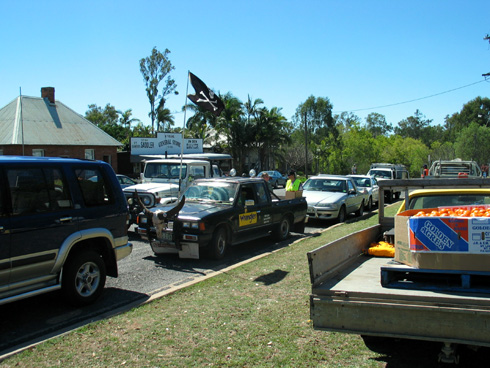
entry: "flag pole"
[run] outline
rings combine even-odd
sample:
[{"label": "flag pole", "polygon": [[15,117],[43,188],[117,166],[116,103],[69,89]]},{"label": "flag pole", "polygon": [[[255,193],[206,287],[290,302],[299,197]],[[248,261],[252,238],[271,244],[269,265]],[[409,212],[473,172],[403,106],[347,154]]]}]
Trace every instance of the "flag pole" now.
[{"label": "flag pole", "polygon": [[184,135],[185,131],[186,118],[187,104],[187,100],[189,81],[189,70],[188,73],[186,87],[185,99],[184,110],[184,118],[182,132],[181,154],[181,161],[179,175],[179,183],[178,200],[180,200],[181,192],[182,173],[183,159],[184,149],[185,139]]},{"label": "flag pole", "polygon": [[22,150],[22,156],[25,156],[24,137],[24,130],[22,106],[22,94],[21,87],[19,87],[19,91],[20,107],[20,112],[21,128],[21,132]]}]

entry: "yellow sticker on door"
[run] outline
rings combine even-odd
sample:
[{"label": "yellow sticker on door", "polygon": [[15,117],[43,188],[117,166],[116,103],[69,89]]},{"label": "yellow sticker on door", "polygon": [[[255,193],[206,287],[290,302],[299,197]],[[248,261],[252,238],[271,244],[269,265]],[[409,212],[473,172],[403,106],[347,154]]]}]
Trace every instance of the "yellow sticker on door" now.
[{"label": "yellow sticker on door", "polygon": [[251,225],[257,223],[257,212],[251,212],[249,213],[244,213],[239,215],[239,227]]}]

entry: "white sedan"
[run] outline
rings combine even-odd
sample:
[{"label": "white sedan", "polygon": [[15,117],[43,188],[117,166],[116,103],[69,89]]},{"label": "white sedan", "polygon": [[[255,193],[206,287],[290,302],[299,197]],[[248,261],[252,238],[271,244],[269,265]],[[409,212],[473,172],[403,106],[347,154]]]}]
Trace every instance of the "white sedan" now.
[{"label": "white sedan", "polygon": [[362,216],[364,211],[364,193],[357,189],[353,179],[347,176],[329,175],[317,175],[309,178],[303,185],[303,195],[306,199],[308,205],[307,214],[310,218],[327,219],[336,219],[340,222],[344,222],[349,213],[355,212],[357,216]]},{"label": "white sedan", "polygon": [[371,176],[365,175],[349,175],[347,176],[353,178],[358,189],[365,192],[367,197],[365,200],[365,207],[369,212],[375,204],[379,203],[379,189],[378,184],[375,178]]}]

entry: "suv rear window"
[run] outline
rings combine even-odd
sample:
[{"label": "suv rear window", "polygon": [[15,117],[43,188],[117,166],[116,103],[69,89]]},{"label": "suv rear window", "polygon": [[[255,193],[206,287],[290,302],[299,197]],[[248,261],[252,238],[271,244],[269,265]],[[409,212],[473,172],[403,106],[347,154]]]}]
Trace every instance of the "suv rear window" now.
[{"label": "suv rear window", "polygon": [[85,205],[89,207],[108,205],[114,203],[114,196],[111,187],[104,177],[99,169],[91,169],[76,169],[75,174],[78,179],[78,183],[82,194]]},{"label": "suv rear window", "polygon": [[11,196],[11,202],[13,215],[36,213],[55,211],[65,208],[72,208],[72,203],[65,180],[61,171],[57,168],[23,168],[19,169],[6,169]]}]

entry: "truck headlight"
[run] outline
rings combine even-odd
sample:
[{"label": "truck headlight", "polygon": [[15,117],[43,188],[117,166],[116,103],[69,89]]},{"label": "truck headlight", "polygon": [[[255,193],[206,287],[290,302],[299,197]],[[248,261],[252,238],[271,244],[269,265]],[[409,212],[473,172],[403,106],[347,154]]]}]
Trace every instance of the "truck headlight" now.
[{"label": "truck headlight", "polygon": [[182,227],[186,229],[203,230],[201,231],[205,230],[205,227],[203,222],[197,222],[187,221],[182,223]]}]

